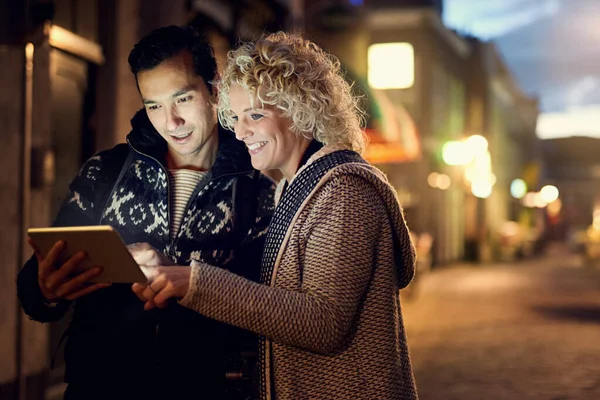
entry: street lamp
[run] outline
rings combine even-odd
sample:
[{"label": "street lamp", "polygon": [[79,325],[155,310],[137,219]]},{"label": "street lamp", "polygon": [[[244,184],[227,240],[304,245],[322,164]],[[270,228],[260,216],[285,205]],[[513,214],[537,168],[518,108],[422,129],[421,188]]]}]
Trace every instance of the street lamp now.
[{"label": "street lamp", "polygon": [[442,158],[447,165],[456,166],[466,165],[471,162],[473,157],[471,152],[467,144],[463,141],[448,141],[443,144],[442,149]]},{"label": "street lamp", "polygon": [[461,173],[465,185],[473,196],[466,196],[464,212],[462,236],[465,254],[470,258],[481,261],[488,260],[490,256],[490,252],[486,237],[486,218],[483,200],[491,196],[493,187],[496,182],[496,177],[492,172],[491,156],[487,140],[482,135],[472,135],[462,140],[445,142],[442,147],[442,159],[449,166],[463,166]]},{"label": "street lamp", "polygon": [[491,195],[492,189],[496,182],[496,176],[492,173],[491,160],[491,155],[488,149],[488,142],[482,135],[473,135],[461,141],[449,141],[445,143],[442,148],[442,158],[446,164],[454,166],[465,165],[465,178],[469,183],[472,194],[477,197],[482,198],[486,198]]},{"label": "street lamp", "polygon": [[541,188],[540,192],[541,198],[548,204],[552,203],[553,202],[558,199],[559,195],[559,191],[555,186],[551,185],[547,185]]}]

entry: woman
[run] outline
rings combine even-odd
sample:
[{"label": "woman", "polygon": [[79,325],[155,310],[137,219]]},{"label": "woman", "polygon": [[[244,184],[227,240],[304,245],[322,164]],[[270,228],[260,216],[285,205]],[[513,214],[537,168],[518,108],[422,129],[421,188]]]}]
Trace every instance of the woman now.
[{"label": "woman", "polygon": [[[166,306],[168,298],[179,297],[179,303],[211,318],[261,334],[261,396],[266,399],[417,399],[400,308],[399,290],[408,284],[414,273],[414,249],[394,190],[381,172],[367,163],[358,154],[365,146],[357,102],[340,72],[339,62],[314,44],[297,36],[278,33],[244,45],[229,54],[227,66],[219,86],[219,117],[223,125],[235,131],[236,138],[246,143],[255,169],[280,171],[284,178],[278,188],[278,203],[266,240],[261,283],[252,282],[222,269],[195,262],[189,267],[161,267],[153,270],[154,280],[148,285],[135,284],[133,290],[147,303],[146,308]],[[155,264],[152,254],[137,254],[139,264]]]}]

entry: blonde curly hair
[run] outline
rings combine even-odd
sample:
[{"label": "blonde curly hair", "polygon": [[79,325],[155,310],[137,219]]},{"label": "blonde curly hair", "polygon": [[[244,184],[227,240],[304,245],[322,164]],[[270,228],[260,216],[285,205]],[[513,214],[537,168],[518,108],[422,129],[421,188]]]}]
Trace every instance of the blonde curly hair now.
[{"label": "blonde curly hair", "polygon": [[292,132],[313,138],[324,144],[350,149],[361,153],[365,147],[365,136],[362,129],[364,122],[364,114],[359,105],[360,98],[352,93],[351,85],[345,80],[341,72],[339,60],[326,52],[314,43],[298,35],[279,32],[261,38],[254,43],[245,43],[228,53],[228,61],[222,78],[218,85],[219,94],[217,107],[219,119],[224,127],[233,130],[234,124],[234,114],[231,109],[229,94],[231,84],[238,84],[248,91],[253,100],[258,99],[260,103],[274,106],[281,110],[283,116],[292,119]]}]

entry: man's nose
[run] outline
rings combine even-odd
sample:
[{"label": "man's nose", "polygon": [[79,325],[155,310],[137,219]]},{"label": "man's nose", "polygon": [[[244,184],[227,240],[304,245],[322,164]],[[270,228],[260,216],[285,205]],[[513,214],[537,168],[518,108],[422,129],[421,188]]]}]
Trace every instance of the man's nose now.
[{"label": "man's nose", "polygon": [[167,118],[166,127],[169,132],[173,132],[177,130],[180,126],[184,125],[185,121],[184,120],[177,112],[178,111],[171,109],[173,110],[167,110]]}]

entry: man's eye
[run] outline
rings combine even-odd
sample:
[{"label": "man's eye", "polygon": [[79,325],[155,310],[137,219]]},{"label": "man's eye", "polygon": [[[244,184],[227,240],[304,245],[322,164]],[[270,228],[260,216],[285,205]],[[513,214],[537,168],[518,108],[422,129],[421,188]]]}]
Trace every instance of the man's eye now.
[{"label": "man's eye", "polygon": [[262,118],[264,116],[261,114],[251,114],[250,116],[252,120],[256,121]]},{"label": "man's eye", "polygon": [[146,107],[148,108],[147,109],[151,111],[156,110],[161,106],[157,105],[150,105]]},{"label": "man's eye", "polygon": [[187,97],[179,98],[178,101],[180,103],[184,103],[188,102],[192,100],[192,96],[185,96]]}]

